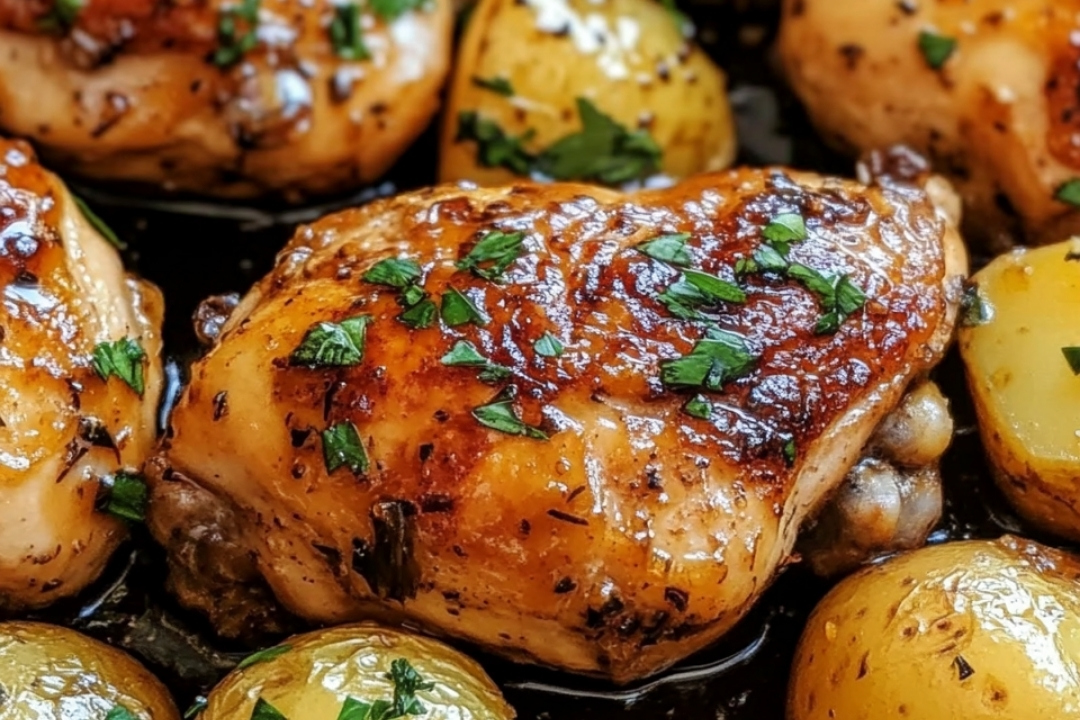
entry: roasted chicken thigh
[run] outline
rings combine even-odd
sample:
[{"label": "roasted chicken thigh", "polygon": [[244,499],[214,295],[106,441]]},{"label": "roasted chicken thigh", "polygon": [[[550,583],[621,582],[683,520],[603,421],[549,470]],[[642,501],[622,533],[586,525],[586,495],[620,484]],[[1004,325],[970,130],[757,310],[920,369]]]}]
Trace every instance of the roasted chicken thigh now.
[{"label": "roasted chicken thigh", "polygon": [[452,12],[450,0],[361,3],[321,0],[0,0],[0,130],[32,139],[48,161],[88,177],[158,184],[168,189],[243,198],[270,192],[293,196],[347,189],[379,177],[422,131],[438,108],[438,95],[449,64]]},{"label": "roasted chicken thigh", "polygon": [[[0,350],[0,612],[37,607],[77,592],[98,575],[112,551],[127,533],[122,521],[97,506],[137,515],[145,494],[138,480],[123,473],[139,471],[156,438],[156,411],[162,383],[159,330],[164,306],[155,287],[126,276],[118,254],[87,220],[61,182],[38,165],[30,148],[21,142],[0,141]],[[126,497],[108,498],[119,482]]]},{"label": "roasted chicken thigh", "polygon": [[906,389],[938,361],[951,335],[965,262],[957,233],[920,188],[882,177],[874,186],[767,168],[698,176],[667,190],[628,194],[576,184],[519,184],[490,190],[442,185],[334,215],[299,230],[272,270],[234,309],[212,350],[195,364],[159,456],[150,463],[151,529],[170,552],[172,588],[230,635],[273,621],[273,602],[310,621],[334,623],[365,617],[409,621],[510,657],[625,681],[659,671],[717,639],[736,623],[789,561],[799,527],[834,492]]},{"label": "roasted chicken thigh", "polygon": [[787,77],[825,139],[857,153],[902,142],[933,158],[937,170],[951,177],[967,205],[968,237],[999,247],[1018,241],[1048,243],[1080,231],[1080,45],[1080,3],[1075,0],[968,0],[964,2],[873,0],[785,0],[778,46]]}]

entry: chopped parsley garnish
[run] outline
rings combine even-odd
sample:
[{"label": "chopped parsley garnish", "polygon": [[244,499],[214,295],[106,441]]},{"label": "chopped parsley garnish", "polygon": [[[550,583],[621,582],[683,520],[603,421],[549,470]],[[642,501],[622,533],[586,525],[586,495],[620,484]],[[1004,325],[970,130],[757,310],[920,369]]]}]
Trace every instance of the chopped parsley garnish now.
[{"label": "chopped parsley garnish", "polygon": [[394,683],[394,696],[392,702],[381,698],[369,704],[351,696],[347,697],[336,720],[393,720],[407,716],[416,716],[425,714],[428,710],[416,695],[417,692],[431,690],[435,687],[433,682],[424,682],[422,678],[406,659],[398,658],[391,663],[391,670],[388,676]]},{"label": "chopped parsley garnish", "polygon": [[373,703],[365,703],[349,695],[343,704],[336,720],[381,720],[388,717],[388,714],[392,708],[392,703],[386,700],[379,699]]},{"label": "chopped parsley garnish", "polygon": [[425,298],[427,294],[419,285],[413,284],[405,287],[401,292],[398,299],[400,304],[407,308],[411,308]]},{"label": "chopped parsley garnish", "polygon": [[346,467],[355,475],[361,475],[367,472],[370,464],[356,426],[351,422],[345,421],[333,425],[322,432],[322,444],[324,463],[328,473],[332,473],[342,467]]},{"label": "chopped parsley garnish", "polygon": [[583,129],[557,141],[542,152],[536,159],[535,167],[540,172],[557,180],[577,180],[598,181],[605,184],[617,185],[649,176],[659,170],[662,152],[660,147],[647,131],[641,130],[630,131],[603,113],[589,100],[580,96],[576,101]]},{"label": "chopped parsley garnish", "polygon": [[920,50],[928,66],[935,70],[940,70],[954,53],[957,47],[957,39],[941,35],[928,31],[922,31],[919,35],[918,42]]},{"label": "chopped parsley garnish", "polygon": [[[739,277],[754,273],[761,272],[784,273],[787,268],[786,252],[783,254],[774,247],[768,244],[763,244],[754,250],[752,258],[740,258],[737,262],[735,268],[735,274]],[[786,251],[790,246],[784,246]]]},{"label": "chopped parsley garnish", "polygon": [[229,67],[239,62],[246,53],[256,47],[258,41],[257,34],[258,19],[260,0],[241,0],[239,5],[220,9],[217,30],[218,47],[212,57],[213,62],[220,67]]},{"label": "chopped parsley garnish", "polygon": [[366,315],[360,315],[338,322],[318,322],[310,327],[300,343],[290,356],[289,361],[292,366],[302,366],[312,368],[351,366],[360,363],[363,357],[366,333],[366,329],[372,318]]},{"label": "chopped parsley garnish", "polygon": [[1055,199],[1061,202],[1072,206],[1076,208],[1080,208],[1080,178],[1076,178],[1068,181],[1059,186],[1055,193]]},{"label": "chopped parsley garnish", "polygon": [[486,325],[490,319],[482,310],[478,308],[468,296],[453,287],[447,289],[442,298],[441,316],[446,325],[453,327],[468,323],[480,326]]},{"label": "chopped parsley garnish", "polygon": [[370,53],[364,42],[361,20],[361,10],[359,4],[355,2],[334,6],[334,16],[329,28],[329,33],[335,54],[342,59],[355,61],[364,60],[370,58]]},{"label": "chopped parsley garnish", "polygon": [[472,412],[474,418],[484,426],[510,435],[525,436],[540,440],[547,440],[548,436],[542,429],[526,424],[518,415],[513,404],[513,390],[501,393],[492,403],[475,408]]},{"label": "chopped parsley garnish", "polygon": [[826,277],[816,270],[797,263],[792,263],[787,270],[788,276],[798,281],[817,296],[824,312],[816,324],[815,333],[820,335],[835,333],[846,319],[865,306],[866,297],[862,290],[852,283],[848,275]]},{"label": "chopped parsley garnish", "polygon": [[144,366],[147,356],[145,351],[138,341],[126,337],[116,341],[99,343],[93,350],[92,365],[99,376],[106,381],[112,376],[116,376],[131,388],[141,397],[145,391]]},{"label": "chopped parsley garnish", "polygon": [[87,205],[85,201],[75,195],[71,195],[74,201],[80,211],[92,227],[100,234],[111,244],[118,249],[123,250],[127,248],[126,244],[120,240],[113,230]]},{"label": "chopped parsley garnish", "polygon": [[287,720],[289,719],[267,701],[259,696],[253,709],[250,720]]},{"label": "chopped parsley garnish", "polygon": [[702,304],[715,304],[720,302],[739,303],[744,303],[747,297],[744,291],[735,284],[704,272],[686,269],[682,281],[697,291],[704,300]]},{"label": "chopped parsley garnish", "polygon": [[479,277],[496,282],[509,266],[520,256],[525,235],[523,232],[490,231],[479,240],[465,257],[456,264],[457,270],[470,270]]},{"label": "chopped parsley garnish", "polygon": [[564,346],[556,336],[549,332],[545,332],[542,336],[535,341],[533,345],[534,351],[539,355],[545,357],[560,357],[564,351]]},{"label": "chopped parsley garnish", "polygon": [[37,21],[37,25],[40,30],[47,32],[66,32],[74,26],[82,9],[85,4],[85,0],[55,0],[51,9]]},{"label": "chopped parsley garnish", "polygon": [[144,522],[148,500],[148,488],[143,478],[135,474],[123,472],[116,472],[107,484],[107,493],[103,508],[107,512],[113,516],[134,522]]},{"label": "chopped parsley garnish", "polygon": [[425,299],[412,307],[400,314],[397,319],[412,329],[423,329],[431,326],[438,312],[436,305],[431,299]]},{"label": "chopped parsley garnish", "polygon": [[191,706],[187,709],[183,715],[183,720],[192,720],[205,710],[208,704],[207,698],[201,695],[196,697]]},{"label": "chopped parsley garnish", "polygon": [[1080,347],[1075,346],[1061,347],[1061,349],[1067,363],[1074,374],[1075,375],[1080,375]]},{"label": "chopped parsley garnish", "polygon": [[691,25],[687,16],[681,11],[678,8],[675,0],[661,0],[661,3],[668,12],[672,19],[676,28],[683,35],[692,34],[687,32],[687,28]]},{"label": "chopped parsley garnish", "polygon": [[283,644],[261,650],[249,655],[240,661],[235,668],[238,670],[242,670],[252,666],[273,660],[291,650],[291,645]]},{"label": "chopped parsley garnish", "polygon": [[772,218],[762,230],[763,237],[782,255],[786,258],[790,245],[807,239],[808,235],[804,219],[799,213],[785,213]]},{"label": "chopped parsley garnish", "polygon": [[116,705],[109,711],[105,717],[105,720],[138,720],[138,717],[123,705]]},{"label": "chopped parsley garnish", "polygon": [[749,373],[757,359],[749,350],[743,338],[737,334],[711,327],[703,339],[699,341],[688,355],[676,359],[666,360],[661,363],[661,379],[664,384],[677,388],[700,388],[712,391],[719,391],[725,383]]},{"label": "chopped parsley garnish", "polygon": [[793,466],[797,458],[797,447],[794,438],[789,438],[785,443],[782,450],[785,463],[789,466]]},{"label": "chopped parsley garnish", "polygon": [[959,318],[959,324],[963,327],[975,327],[988,323],[992,318],[991,308],[981,294],[978,284],[974,281],[967,281],[964,285],[960,303]]},{"label": "chopped parsley garnish", "polygon": [[474,86],[485,89],[506,97],[511,97],[515,94],[512,86],[509,80],[503,77],[494,77],[489,79],[473,76],[472,81]]},{"label": "chopped parsley garnish", "polygon": [[474,111],[461,111],[458,116],[458,131],[455,142],[474,141],[477,145],[477,160],[482,166],[490,168],[503,167],[519,175],[528,175],[535,158],[522,146],[535,136],[535,131],[531,129],[518,137],[508,135],[493,121],[481,117]]},{"label": "chopped parsley garnish", "polygon": [[687,233],[677,233],[659,236],[636,246],[637,250],[651,258],[685,268],[691,264],[692,258],[685,245],[691,236]]},{"label": "chopped parsley garnish", "polygon": [[707,420],[711,418],[712,408],[711,404],[703,395],[696,395],[683,406],[683,412],[693,417]]},{"label": "chopped parsley garnish", "polygon": [[422,271],[418,263],[410,259],[398,258],[390,258],[378,262],[362,275],[363,280],[370,283],[387,286],[399,289],[407,288],[421,278]]},{"label": "chopped parsley garnish", "polygon": [[485,382],[497,382],[510,376],[511,372],[508,368],[491,362],[488,358],[484,357],[473,344],[465,340],[459,340],[449,352],[441,358],[440,363],[448,366],[481,368],[479,378]]},{"label": "chopped parsley garnish", "polygon": [[374,13],[386,21],[392,21],[409,11],[421,9],[428,4],[428,0],[371,0],[370,4]]}]

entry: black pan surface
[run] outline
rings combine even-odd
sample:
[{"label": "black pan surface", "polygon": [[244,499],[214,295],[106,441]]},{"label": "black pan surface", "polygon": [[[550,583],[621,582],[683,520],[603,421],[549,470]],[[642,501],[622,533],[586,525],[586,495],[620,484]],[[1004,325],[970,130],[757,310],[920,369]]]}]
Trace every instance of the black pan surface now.
[{"label": "black pan surface", "polygon": [[[659,677],[625,689],[533,668],[520,667],[479,655],[523,720],[606,718],[617,720],[781,720],[792,653],[805,618],[829,586],[796,565],[788,569],[750,615],[720,644]],[[337,208],[433,182],[436,139],[431,131],[405,155],[383,182],[356,195],[314,207],[237,207],[190,201],[144,199],[72,183],[129,246],[125,256],[130,268],[161,286],[167,300],[165,338],[172,397],[182,385],[185,365],[200,352],[190,318],[199,301],[210,295],[244,291],[271,267],[274,256],[298,224]],[[169,685],[182,709],[207,690],[251,649],[222,643],[202,619],[178,607],[165,590],[165,558],[142,531],[117,555],[104,578],[82,596],[40,615],[39,619],[71,626],[125,648],[140,658]],[[852,160],[833,153],[821,143],[775,71],[769,50],[775,31],[776,11],[767,0],[736,9],[727,1],[688,3],[702,42],[729,74],[740,136],[740,163],[754,165],[780,163],[835,174],[851,174]],[[938,371],[938,380],[952,401],[959,431],[943,465],[947,490],[946,513],[931,542],[1017,532],[1039,540],[1039,534],[1016,519],[992,485],[984,461],[958,358],[953,353]]]}]

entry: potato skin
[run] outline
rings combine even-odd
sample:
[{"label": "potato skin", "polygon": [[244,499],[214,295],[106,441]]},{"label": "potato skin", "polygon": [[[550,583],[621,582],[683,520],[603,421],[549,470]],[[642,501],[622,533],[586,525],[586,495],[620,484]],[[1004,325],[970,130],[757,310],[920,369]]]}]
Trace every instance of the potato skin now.
[{"label": "potato skin", "polygon": [[[514,180],[514,173],[502,167],[486,168],[477,163],[477,145],[471,141],[456,142],[460,111],[474,111],[497,124],[509,136],[535,132],[524,148],[534,154],[581,128],[575,99],[583,96],[630,131],[645,127],[663,150],[661,172],[676,178],[729,167],[736,151],[733,120],[726,93],[726,77],[700,49],[688,43],[670,13],[655,0],[613,0],[600,4],[584,0],[566,0],[575,21],[601,23],[609,32],[608,43],[624,50],[585,52],[574,32],[558,34],[549,30],[552,20],[539,21],[554,1],[480,0],[469,20],[457,58],[442,133],[439,175],[441,181],[470,180],[482,185],[496,185]],[[474,79],[504,78],[509,81],[515,94],[510,98],[475,85]]]},{"label": "potato skin", "polygon": [[813,611],[796,653],[788,699],[787,720],[884,720],[904,718],[923,720],[987,720],[1077,717],[1080,708],[1080,595],[1077,591],[1080,566],[1079,558],[1007,535],[1001,539],[958,542],[921,549],[859,572],[837,585]]},{"label": "potato skin", "polygon": [[99,720],[117,705],[122,705],[142,720],[180,720],[166,687],[138,662],[121,651],[66,628],[33,622],[0,622],[0,699],[0,720]]},{"label": "potato skin", "polygon": [[987,322],[960,330],[959,342],[983,440],[1000,488],[1020,513],[1037,526],[1073,540],[1080,540],[1080,450],[1080,383],[1063,356],[1062,347],[1080,345],[1080,327],[1076,323],[1075,309],[1080,306],[1080,265],[1065,258],[1070,252],[1080,250],[1079,244],[1073,241],[1031,250],[1018,250],[1000,257],[974,276],[990,317]]},{"label": "potato skin", "polygon": [[365,702],[393,698],[394,684],[387,676],[393,660],[406,658],[426,681],[435,683],[435,689],[417,694],[429,712],[422,717],[433,720],[446,718],[484,720],[513,720],[515,714],[479,665],[464,655],[435,640],[381,627],[372,623],[360,623],[307,633],[286,641],[287,651],[271,659],[235,670],[213,689],[199,720],[249,720],[260,696],[289,718],[336,718],[348,695]]}]

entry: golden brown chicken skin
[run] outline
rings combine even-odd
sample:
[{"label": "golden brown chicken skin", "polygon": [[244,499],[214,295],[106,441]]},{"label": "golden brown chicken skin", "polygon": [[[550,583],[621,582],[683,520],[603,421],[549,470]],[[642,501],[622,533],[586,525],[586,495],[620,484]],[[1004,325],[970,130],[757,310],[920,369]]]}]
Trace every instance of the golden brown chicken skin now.
[{"label": "golden brown chicken skin", "polygon": [[933,157],[937,169],[951,177],[965,201],[970,236],[999,247],[1014,242],[1047,243],[1080,231],[1080,43],[1080,3],[1075,0],[945,0],[836,2],[832,0],[785,0],[779,47],[787,77],[825,138],[844,148],[863,151],[903,142]]},{"label": "golden brown chicken skin", "polygon": [[[137,472],[150,452],[156,436],[156,411],[162,383],[159,331],[163,308],[157,288],[126,276],[117,251],[91,226],[60,181],[40,167],[27,144],[0,140],[0,388],[0,612],[38,607],[76,592],[96,577],[126,531],[124,523],[96,506],[113,507],[105,486],[115,486],[118,473]],[[126,353],[132,360],[120,370],[108,364]],[[128,478],[126,492],[137,491],[137,480]]]},{"label": "golden brown chicken skin", "polygon": [[346,189],[379,177],[422,131],[437,109],[439,90],[448,69],[452,15],[450,0],[382,0],[371,5],[327,0],[83,0],[0,0],[0,129],[34,140],[48,161],[88,177],[156,184],[168,189],[232,197],[248,197],[272,192],[294,197]]},{"label": "golden brown chicken skin", "polygon": [[[160,456],[152,462],[151,528],[171,553],[173,588],[231,634],[263,621],[268,589],[285,608],[309,620],[332,623],[363,617],[405,619],[511,657],[626,681],[661,670],[715,640],[741,618],[787,561],[800,524],[843,479],[877,426],[913,381],[937,361],[951,333],[956,306],[958,238],[920,189],[886,182],[874,187],[774,169],[697,176],[669,190],[629,194],[574,184],[428,189],[331,216],[299,230],[270,274],[241,301],[210,353],[195,365]],[[829,302],[795,265],[859,290],[866,298],[830,328]],[[688,300],[687,277],[728,300]],[[790,239],[783,270],[765,270],[767,249],[782,255],[783,236]]]}]

